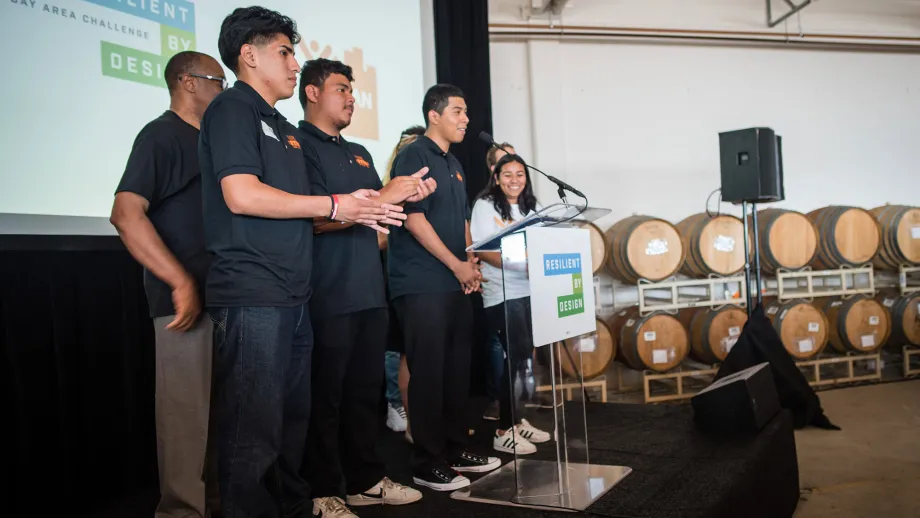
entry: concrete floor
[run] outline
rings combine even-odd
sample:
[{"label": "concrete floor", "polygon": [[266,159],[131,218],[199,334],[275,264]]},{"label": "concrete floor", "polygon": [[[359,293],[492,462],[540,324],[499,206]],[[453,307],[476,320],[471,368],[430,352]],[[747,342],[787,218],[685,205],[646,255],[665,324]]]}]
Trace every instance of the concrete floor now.
[{"label": "concrete floor", "polygon": [[826,414],[843,431],[828,431],[810,428],[796,432],[796,437],[802,495],[795,518],[841,518],[920,517],[920,380],[907,381],[821,391],[819,395]]}]

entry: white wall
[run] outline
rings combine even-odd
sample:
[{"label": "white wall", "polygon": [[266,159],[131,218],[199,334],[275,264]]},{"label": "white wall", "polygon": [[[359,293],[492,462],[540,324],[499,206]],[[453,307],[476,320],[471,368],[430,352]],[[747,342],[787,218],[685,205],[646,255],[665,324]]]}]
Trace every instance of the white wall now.
[{"label": "white wall", "polygon": [[[704,210],[707,195],[720,186],[718,132],[756,126],[770,126],[783,136],[786,201],[774,205],[804,211],[830,204],[849,204],[870,208],[887,202],[920,205],[920,54],[762,48],[746,46],[598,41],[493,38],[491,50],[494,138],[512,142],[524,157],[587,193],[592,205],[613,209],[612,214],[599,221],[602,230],[631,213],[651,214],[674,222]],[[720,18],[726,11],[713,7],[693,10],[698,29],[707,20],[715,27],[744,20],[765,29],[763,1],[751,3],[749,11],[731,10],[729,23]],[[880,15],[875,18],[864,14],[864,32],[886,35],[905,35],[905,26],[920,34],[918,19]],[[591,1],[581,0],[563,16],[569,24],[577,13],[594,18],[593,25],[613,24],[623,26],[622,20],[604,20]],[[647,11],[640,17],[647,26],[665,26],[679,18],[673,10]],[[852,27],[853,17],[845,13],[825,16],[822,30],[841,33]],[[556,200],[554,189],[538,183],[538,193],[543,203]],[[740,215],[740,209],[723,203],[722,211]],[[823,0],[806,9],[829,5],[836,0]],[[514,20],[501,14],[489,23]],[[646,4],[659,7],[668,2],[657,0]],[[631,1],[610,2],[622,7]]]}]

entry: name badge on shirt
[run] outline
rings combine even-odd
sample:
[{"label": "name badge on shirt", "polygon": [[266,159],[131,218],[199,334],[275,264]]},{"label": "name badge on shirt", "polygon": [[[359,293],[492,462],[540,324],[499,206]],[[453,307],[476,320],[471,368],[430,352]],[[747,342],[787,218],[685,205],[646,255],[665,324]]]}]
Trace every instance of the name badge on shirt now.
[{"label": "name badge on shirt", "polygon": [[271,126],[268,125],[265,121],[261,121],[261,123],[264,134],[280,142],[280,140],[275,133]]}]

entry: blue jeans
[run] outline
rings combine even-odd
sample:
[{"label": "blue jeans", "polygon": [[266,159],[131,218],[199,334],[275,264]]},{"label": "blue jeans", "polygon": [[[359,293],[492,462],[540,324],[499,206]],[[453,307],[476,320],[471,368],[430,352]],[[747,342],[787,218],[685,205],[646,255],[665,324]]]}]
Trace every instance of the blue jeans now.
[{"label": "blue jeans", "polygon": [[502,377],[505,370],[505,363],[504,350],[498,335],[493,327],[489,325],[487,333],[487,359],[488,363],[487,374],[487,394],[491,401],[497,401],[501,398]]},{"label": "blue jeans", "polygon": [[392,351],[386,351],[385,356],[386,397],[389,404],[396,408],[403,407],[401,394],[398,383],[398,377],[401,357],[400,353]]},{"label": "blue jeans", "polygon": [[299,517],[313,516],[308,484],[298,474],[302,459],[309,419],[311,398],[311,362],[313,334],[307,305],[293,307],[252,307],[208,308],[214,324],[215,367],[215,390],[217,401],[219,485],[222,515],[226,517]]}]

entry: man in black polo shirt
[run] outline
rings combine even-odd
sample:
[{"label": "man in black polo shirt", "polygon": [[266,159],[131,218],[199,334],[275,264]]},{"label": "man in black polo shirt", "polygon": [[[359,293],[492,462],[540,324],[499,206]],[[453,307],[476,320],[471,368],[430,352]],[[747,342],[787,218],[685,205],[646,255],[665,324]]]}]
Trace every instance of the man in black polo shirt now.
[{"label": "man in black polo shirt", "polygon": [[390,236],[388,261],[390,295],[402,326],[410,374],[409,391],[409,421],[414,445],[412,465],[415,483],[439,490],[449,491],[468,486],[469,480],[457,472],[485,472],[500,466],[498,458],[473,455],[465,450],[468,437],[467,409],[473,317],[468,294],[478,290],[481,277],[477,258],[464,250],[471,242],[469,221],[470,211],[461,164],[449,151],[450,144],[462,142],[468,122],[463,92],[451,85],[436,85],[428,90],[423,101],[423,112],[427,128],[425,134],[402,150],[395,159],[392,174],[393,179],[412,174],[422,167],[429,167],[429,175],[438,182],[438,190],[423,201],[406,204],[407,221],[405,227],[396,229]]},{"label": "man in black polo shirt", "polygon": [[215,258],[207,278],[206,301],[215,329],[220,491],[225,517],[311,516],[308,484],[298,475],[310,412],[310,364],[313,341],[309,311],[313,218],[320,217],[375,226],[379,223],[399,226],[403,208],[363,199],[380,193],[363,190],[350,195],[310,196],[309,174],[296,129],[273,107],[277,101],[293,96],[299,67],[292,48],[300,41],[293,20],[261,6],[235,9],[222,23],[218,44],[223,62],[239,77],[234,86],[216,97],[204,114],[199,141],[206,241]]},{"label": "man in black polo shirt", "polygon": [[214,466],[213,444],[208,444],[213,346],[211,320],[200,315],[204,283],[211,257],[205,249],[198,153],[199,122],[207,106],[226,84],[223,70],[214,58],[197,52],[187,51],[174,55],[166,64],[164,75],[170,98],[169,109],[143,127],[135,139],[124,173],[118,185],[110,219],[129,252],[144,268],[144,284],[155,333],[155,417],[160,497],[155,513],[157,517],[206,517],[208,511],[216,512],[216,481],[204,466]]},{"label": "man in black polo shirt", "polygon": [[[376,450],[377,435],[388,323],[388,307],[385,295],[385,285],[376,232],[370,228],[345,224],[315,222],[313,288],[310,312],[315,331],[311,419],[302,474],[310,483],[315,506],[328,518],[354,518],[342,501],[339,488],[344,477],[348,505],[355,506],[384,504],[401,505],[418,501],[422,496],[419,491],[391,481]],[[318,193],[350,192],[362,188],[380,190],[380,201],[393,204],[424,199],[436,186],[434,180],[422,180],[427,168],[383,186],[370,154],[363,146],[346,140],[340,133],[351,123],[355,100],[352,94],[352,68],[338,61],[318,59],[306,62],[301,71],[299,94],[305,118],[299,125],[305,157],[316,174],[311,175],[311,188]]]}]

